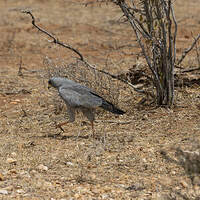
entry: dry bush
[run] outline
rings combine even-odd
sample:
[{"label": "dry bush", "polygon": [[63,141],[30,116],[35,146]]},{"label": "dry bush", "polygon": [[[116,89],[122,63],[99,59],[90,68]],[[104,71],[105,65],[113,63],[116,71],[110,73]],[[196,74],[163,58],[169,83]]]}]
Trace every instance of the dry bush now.
[{"label": "dry bush", "polygon": [[[121,108],[122,107],[124,107],[121,103],[123,104],[123,102],[125,99],[126,94],[130,92],[130,88],[126,87],[126,85],[120,81],[113,78],[91,68],[81,61],[79,60],[74,61],[76,62],[70,63],[63,59],[50,59],[50,58],[46,56],[43,61],[44,67],[45,69],[43,73],[39,75],[43,77],[42,81],[54,76],[60,77],[64,77],[79,83],[86,86],[90,88],[96,93],[101,96],[115,105],[117,105]],[[58,114],[63,110],[64,106],[64,104],[62,100],[55,93],[57,92],[53,93],[55,94],[52,101],[55,107],[55,113]],[[120,106],[118,104],[120,101]]]},{"label": "dry bush", "polygon": [[115,104],[118,104],[119,92],[119,81],[115,80],[114,80],[110,77],[95,70],[90,68],[80,61],[78,59],[77,61],[73,63],[67,64],[67,61],[59,59],[53,60],[47,57],[44,58],[44,63],[46,70],[48,74],[48,78],[55,76],[68,78],[69,79],[79,83],[86,86],[90,88],[98,94],[103,97]]},{"label": "dry bush", "polygon": [[[176,41],[177,25],[173,9],[173,4],[171,0],[165,1],[164,0],[158,1],[154,1],[150,0],[146,1],[142,0],[135,1],[123,0],[114,0],[106,1],[102,0],[101,2],[112,2],[120,8],[122,13],[124,17],[124,21],[129,22],[131,28],[132,28],[142,52],[143,56],[145,59],[149,69],[151,70],[153,82],[152,82],[155,88],[155,92],[151,95],[155,94],[154,99],[158,106],[163,105],[172,106],[174,101],[174,68],[176,57]],[[173,31],[172,26],[175,26],[174,30]]]}]

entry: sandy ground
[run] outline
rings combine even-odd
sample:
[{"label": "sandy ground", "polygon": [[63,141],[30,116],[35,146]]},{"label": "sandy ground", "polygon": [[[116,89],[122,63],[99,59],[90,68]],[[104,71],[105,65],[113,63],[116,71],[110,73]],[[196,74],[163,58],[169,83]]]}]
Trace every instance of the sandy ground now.
[{"label": "sandy ground", "polygon": [[[20,0],[1,0],[0,5],[0,78],[0,199],[122,199],[200,199],[200,167],[199,148],[200,120],[199,85],[187,87],[176,88],[176,104],[174,109],[157,108],[139,105],[142,96],[123,86],[125,91],[124,96],[120,93],[118,106],[128,112],[124,115],[119,117],[105,112],[98,112],[97,121],[95,125],[96,139],[87,136],[91,133],[91,128],[82,116],[78,117],[76,122],[64,127],[64,133],[55,127],[55,123],[62,121],[67,117],[64,111],[57,113],[54,104],[53,91],[48,91],[45,84],[47,79],[41,77],[44,73],[44,61],[46,56],[52,59],[64,60],[70,63],[75,55],[71,52],[48,42],[48,38],[32,27],[30,17],[18,11],[22,9],[31,9],[40,25],[55,35],[62,41],[67,43],[78,49],[92,63],[103,69],[115,74],[123,73],[130,68],[137,62],[142,62],[137,56],[140,50],[135,42],[135,38],[128,24],[121,24],[116,21],[121,17],[120,11],[116,6],[108,5],[89,6],[85,7],[78,1],[57,0],[59,1],[31,0],[24,1]],[[176,0],[175,5],[176,18],[179,26],[177,42],[177,52],[179,58],[182,51],[190,45],[193,40],[192,36],[199,34],[200,21],[199,16],[200,8],[198,0]],[[192,51],[183,63],[183,67],[197,67],[196,51]],[[19,77],[19,68],[21,64],[22,69]]]}]

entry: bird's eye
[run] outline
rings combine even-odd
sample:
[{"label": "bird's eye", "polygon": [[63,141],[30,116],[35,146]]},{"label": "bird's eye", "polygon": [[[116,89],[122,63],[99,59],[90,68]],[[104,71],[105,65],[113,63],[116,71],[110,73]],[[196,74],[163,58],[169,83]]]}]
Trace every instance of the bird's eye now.
[{"label": "bird's eye", "polygon": [[52,84],[50,79],[48,82],[49,86],[50,85]]}]

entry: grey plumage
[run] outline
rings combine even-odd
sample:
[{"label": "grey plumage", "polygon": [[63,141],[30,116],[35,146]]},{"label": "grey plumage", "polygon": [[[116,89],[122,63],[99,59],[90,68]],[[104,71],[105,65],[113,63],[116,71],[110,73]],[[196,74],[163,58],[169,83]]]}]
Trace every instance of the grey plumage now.
[{"label": "grey plumage", "polygon": [[[100,107],[106,110],[115,114],[124,114],[125,112],[121,110],[116,107],[111,103],[107,101],[99,95],[95,94],[92,90],[87,87],[68,79],[59,77],[53,77],[49,79],[49,86],[52,86],[58,89],[59,94],[61,97],[65,102],[67,106],[67,111],[69,115],[69,119],[70,118],[68,122],[73,122],[75,119],[75,111],[76,109],[80,109],[82,111],[83,115],[87,117],[88,119],[92,124],[92,129],[93,127],[93,122],[95,118],[94,114],[94,110],[98,107]],[[61,124],[64,125],[65,123]]]}]

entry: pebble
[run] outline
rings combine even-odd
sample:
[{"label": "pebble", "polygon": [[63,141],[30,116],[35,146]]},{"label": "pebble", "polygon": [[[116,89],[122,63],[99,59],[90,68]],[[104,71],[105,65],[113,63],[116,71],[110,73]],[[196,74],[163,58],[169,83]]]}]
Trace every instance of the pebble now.
[{"label": "pebble", "polygon": [[18,155],[14,152],[13,152],[10,154],[14,157],[16,157]]},{"label": "pebble", "polygon": [[75,165],[71,162],[66,162],[66,165],[71,166]]},{"label": "pebble", "polygon": [[189,186],[187,182],[183,180],[180,181],[181,185],[185,188],[188,188]]},{"label": "pebble", "polygon": [[172,171],[171,174],[174,175],[177,173],[174,171]]},{"label": "pebble", "polygon": [[16,190],[16,192],[20,194],[25,193],[23,189],[20,189]]},{"label": "pebble", "polygon": [[7,163],[12,164],[16,164],[17,160],[12,158],[8,158],[7,161]]},{"label": "pebble", "polygon": [[16,169],[10,169],[9,172],[11,174],[17,174],[17,173]]},{"label": "pebble", "polygon": [[46,171],[48,170],[48,167],[42,164],[41,164],[37,167],[39,170]]},{"label": "pebble", "polygon": [[4,181],[5,179],[2,173],[0,173],[0,181]]},{"label": "pebble", "polygon": [[103,194],[101,195],[102,199],[108,199],[109,197],[109,195],[107,194]]},{"label": "pebble", "polygon": [[3,189],[0,189],[0,194],[2,194],[7,195],[8,193],[8,191]]},{"label": "pebble", "polygon": [[31,174],[37,174],[37,171],[35,170],[31,170]]}]

